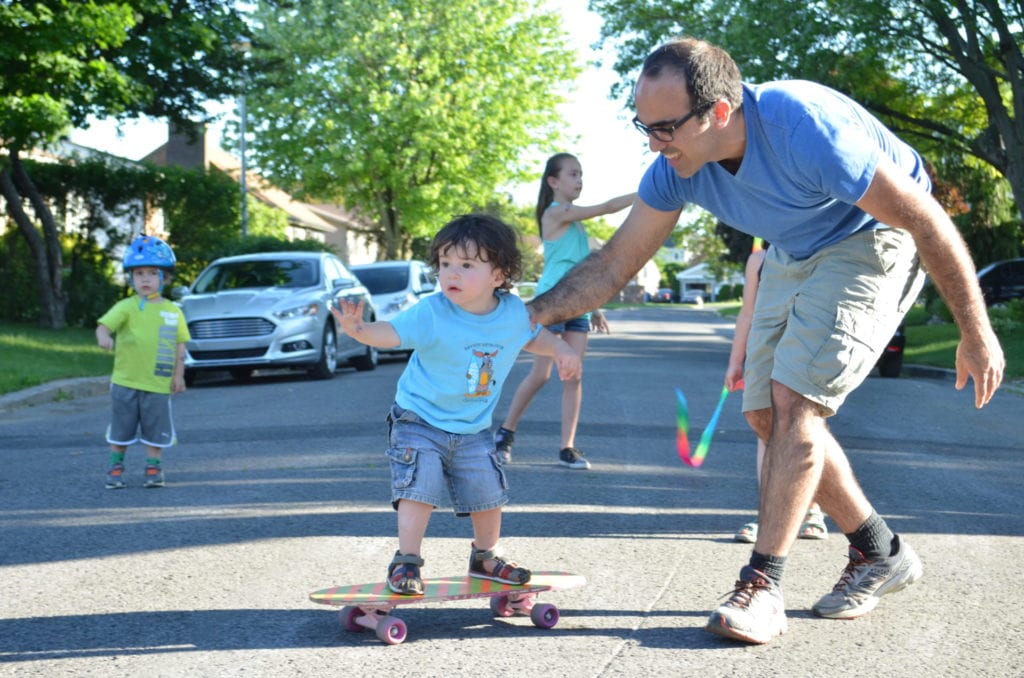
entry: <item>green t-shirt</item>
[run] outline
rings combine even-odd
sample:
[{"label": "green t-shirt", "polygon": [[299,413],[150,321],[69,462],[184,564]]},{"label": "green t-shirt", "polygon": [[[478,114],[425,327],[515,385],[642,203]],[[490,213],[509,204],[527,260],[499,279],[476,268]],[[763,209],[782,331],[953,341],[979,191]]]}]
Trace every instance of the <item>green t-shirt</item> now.
[{"label": "green t-shirt", "polygon": [[114,366],[111,381],[118,385],[154,393],[170,393],[177,352],[177,344],[189,341],[190,336],[184,316],[179,307],[169,300],[144,303],[141,309],[138,294],[117,303],[99,319],[98,323],[106,326],[115,335]]}]

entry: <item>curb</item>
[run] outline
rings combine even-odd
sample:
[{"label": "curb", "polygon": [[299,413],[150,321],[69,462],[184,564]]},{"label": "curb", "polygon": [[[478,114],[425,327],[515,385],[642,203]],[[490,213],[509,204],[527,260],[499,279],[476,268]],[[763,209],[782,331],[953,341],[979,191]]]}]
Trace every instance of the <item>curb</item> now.
[{"label": "curb", "polygon": [[53,402],[100,395],[108,392],[110,387],[110,375],[99,377],[88,377],[57,380],[19,391],[10,393],[0,396],[0,412],[6,412],[25,407]]}]

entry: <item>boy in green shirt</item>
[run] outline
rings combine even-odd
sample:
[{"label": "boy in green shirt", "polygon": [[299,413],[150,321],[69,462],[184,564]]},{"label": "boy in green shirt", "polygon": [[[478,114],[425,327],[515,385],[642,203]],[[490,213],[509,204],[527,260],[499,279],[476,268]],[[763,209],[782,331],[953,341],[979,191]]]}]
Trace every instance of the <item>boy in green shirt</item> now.
[{"label": "boy in green shirt", "polygon": [[184,316],[178,306],[160,295],[171,276],[176,262],[172,248],[154,236],[140,235],[127,247],[123,261],[123,270],[136,294],[117,303],[99,319],[96,334],[98,345],[105,350],[114,350],[114,365],[111,381],[112,415],[106,438],[111,450],[106,489],[122,489],[126,487],[124,476],[124,458],[129,444],[140,442],[148,448],[143,487],[163,487],[165,482],[161,464],[161,449],[173,445],[176,440],[171,413],[170,394],[184,392],[184,345],[190,338]]}]

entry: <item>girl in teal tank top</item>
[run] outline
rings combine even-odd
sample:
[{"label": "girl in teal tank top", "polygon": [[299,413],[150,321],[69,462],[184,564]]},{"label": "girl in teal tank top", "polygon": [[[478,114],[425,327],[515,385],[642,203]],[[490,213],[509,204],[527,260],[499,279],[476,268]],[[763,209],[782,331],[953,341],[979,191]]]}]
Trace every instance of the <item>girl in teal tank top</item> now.
[{"label": "girl in teal tank top", "polygon": [[[582,169],[577,157],[567,153],[559,153],[548,159],[541,182],[536,212],[536,216],[544,249],[544,269],[537,287],[537,295],[548,290],[589,253],[588,235],[581,221],[623,210],[633,204],[636,193],[625,194],[596,205],[580,206],[573,204],[582,191]],[[517,388],[509,411],[495,435],[496,446],[507,462],[511,461],[511,450],[518,423],[535,396],[550,378],[553,364],[549,358],[537,355],[530,373]],[[590,463],[575,445],[575,436],[581,408],[582,396],[581,378],[563,381],[559,464],[572,469],[589,469]],[[558,324],[547,326],[549,330],[561,336],[578,354],[582,362],[586,350],[591,323],[595,330],[608,333],[608,325],[598,308],[591,313]]]}]

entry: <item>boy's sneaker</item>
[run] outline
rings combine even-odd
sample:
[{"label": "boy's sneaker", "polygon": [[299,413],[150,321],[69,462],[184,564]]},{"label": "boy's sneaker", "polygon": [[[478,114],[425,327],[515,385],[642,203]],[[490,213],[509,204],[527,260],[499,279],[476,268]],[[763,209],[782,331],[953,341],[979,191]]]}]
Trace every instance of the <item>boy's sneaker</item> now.
[{"label": "boy's sneaker", "polygon": [[502,457],[505,463],[510,463],[511,459],[512,446],[514,442],[515,435],[514,431],[509,430],[503,427],[499,427],[494,436],[495,446],[497,451]]},{"label": "boy's sneaker", "polygon": [[[507,562],[497,548],[485,551],[476,549],[473,545],[471,552],[468,575],[474,578],[486,579],[506,584],[521,585],[528,583],[532,575],[531,571],[516,564]],[[488,560],[492,560],[496,563],[489,573],[486,569],[484,563]]]},{"label": "boy's sneaker", "polygon": [[785,633],[788,628],[781,586],[748,565],[742,568],[736,587],[728,599],[711,614],[705,629],[710,632],[726,638],[757,644],[767,643],[776,636]]},{"label": "boy's sneaker", "polygon": [[912,548],[897,535],[897,552],[894,556],[868,561],[860,551],[852,546],[849,547],[849,563],[832,591],[821,598],[812,608],[814,613],[822,617],[837,619],[852,619],[868,613],[876,606],[881,596],[901,590],[920,579],[923,574],[922,563]]},{"label": "boy's sneaker", "polygon": [[591,468],[589,461],[584,458],[584,453],[578,449],[573,447],[562,448],[559,454],[559,464],[572,469],[579,469],[583,470]]},{"label": "boy's sneaker", "polygon": [[164,474],[160,466],[150,465],[146,465],[144,473],[144,488],[154,488],[163,487],[165,484]]},{"label": "boy's sneaker", "polygon": [[388,568],[387,581],[388,589],[400,595],[423,595],[423,585],[420,568],[425,563],[422,558],[414,554],[402,554],[397,550],[393,559]]},{"label": "boy's sneaker", "polygon": [[122,489],[126,488],[126,483],[124,479],[124,464],[114,464],[107,473],[105,485],[106,489]]}]

